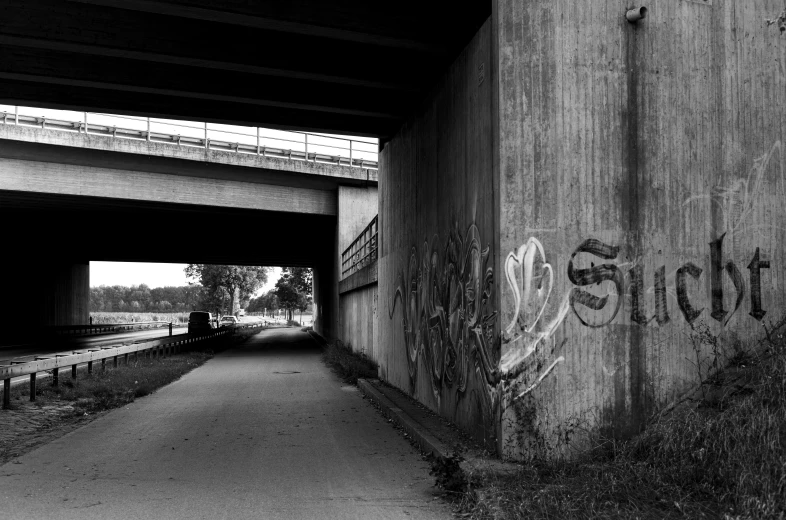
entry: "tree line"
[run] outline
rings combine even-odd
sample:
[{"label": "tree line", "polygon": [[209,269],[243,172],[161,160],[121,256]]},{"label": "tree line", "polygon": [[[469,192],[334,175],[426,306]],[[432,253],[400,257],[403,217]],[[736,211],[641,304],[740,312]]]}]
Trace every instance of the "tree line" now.
[{"label": "tree line", "polygon": [[185,312],[198,309],[202,302],[204,288],[200,285],[190,285],[178,287],[162,287],[152,289],[144,283],[140,285],[124,286],[119,285],[90,287],[90,312]]}]

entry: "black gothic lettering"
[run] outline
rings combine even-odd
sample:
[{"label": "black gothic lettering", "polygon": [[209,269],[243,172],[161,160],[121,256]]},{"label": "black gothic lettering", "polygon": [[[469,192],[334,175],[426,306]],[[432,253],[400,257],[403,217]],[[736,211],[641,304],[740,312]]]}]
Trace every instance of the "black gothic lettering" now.
[{"label": "black gothic lettering", "polygon": [[601,327],[613,321],[621,305],[623,290],[623,275],[616,265],[610,264],[603,264],[594,266],[589,269],[574,269],[573,262],[576,255],[583,252],[597,256],[604,259],[613,259],[617,257],[620,247],[608,245],[595,239],[587,239],[573,253],[568,265],[568,279],[577,286],[586,286],[605,281],[610,281],[614,284],[617,291],[617,302],[612,316],[605,322],[597,324],[589,324],[579,315],[576,309],[576,303],[594,310],[603,309],[608,301],[608,296],[598,297],[577,288],[573,289],[570,294],[570,306],[582,324],[591,327]]}]

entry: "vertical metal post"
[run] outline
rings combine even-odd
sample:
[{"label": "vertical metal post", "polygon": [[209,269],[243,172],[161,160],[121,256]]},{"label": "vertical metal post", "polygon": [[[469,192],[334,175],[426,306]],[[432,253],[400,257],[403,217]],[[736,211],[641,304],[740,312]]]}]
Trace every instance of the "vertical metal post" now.
[{"label": "vertical metal post", "polygon": [[33,402],[36,400],[36,373],[31,373],[30,376],[30,401]]},{"label": "vertical metal post", "polygon": [[101,365],[102,371],[105,371],[106,369],[106,358],[102,358],[104,359],[101,359]]},{"label": "vertical metal post", "polygon": [[124,356],[124,363],[127,367],[129,360],[129,353],[126,353]]},{"label": "vertical metal post", "polygon": [[113,368],[117,368],[118,366],[118,356],[114,356],[113,359]]},{"label": "vertical metal post", "polygon": [[260,131],[259,127],[256,127],[256,147],[257,155],[261,154],[260,153]]},{"label": "vertical metal post", "polygon": [[307,163],[309,158],[308,155],[308,133],[304,134],[305,140],[305,159]]},{"label": "vertical metal post", "polygon": [[85,130],[85,134],[88,134],[88,113],[86,112],[83,113],[84,117],[84,122]]},{"label": "vertical metal post", "polygon": [[146,140],[149,141],[151,140],[150,133],[150,127],[151,129],[150,121],[150,117],[147,117],[147,131]]},{"label": "vertical metal post", "polygon": [[10,388],[11,378],[6,378],[8,379],[4,379],[4,383],[3,404],[3,408],[6,409],[10,408]]},{"label": "vertical metal post", "polygon": [[91,362],[90,360],[87,365],[88,374],[92,374],[93,364],[92,360]]},{"label": "vertical metal post", "polygon": [[52,369],[52,386],[57,387],[59,383],[59,369],[60,368],[56,367]]},{"label": "vertical metal post", "polygon": [[207,122],[205,122],[204,125],[204,141],[205,149],[208,149],[209,147],[208,135]]},{"label": "vertical metal post", "polygon": [[71,368],[71,377],[72,379],[76,379],[77,377],[77,366],[75,363]]},{"label": "vertical metal post", "polygon": [[17,125],[18,125],[18,106],[15,106],[15,111],[14,124]]},{"label": "vertical metal post", "polygon": [[350,145],[349,150],[349,157],[350,167],[352,167],[353,163],[353,143],[351,139],[349,142]]},{"label": "vertical metal post", "polygon": [[173,334],[173,324],[171,321],[169,324],[169,336],[171,337]]}]

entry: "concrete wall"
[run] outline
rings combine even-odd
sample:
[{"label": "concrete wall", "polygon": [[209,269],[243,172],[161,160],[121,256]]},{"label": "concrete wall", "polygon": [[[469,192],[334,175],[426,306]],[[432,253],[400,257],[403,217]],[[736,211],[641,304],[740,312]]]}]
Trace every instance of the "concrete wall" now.
[{"label": "concrete wall", "polygon": [[380,156],[380,227],[378,353],[381,377],[453,421],[493,448],[497,442],[499,400],[495,383],[491,385],[499,357],[497,307],[493,287],[493,268],[497,262],[495,242],[495,207],[492,142],[492,91],[491,28],[488,21],[441,79],[424,108],[387,143]]},{"label": "concrete wall", "polygon": [[[363,272],[345,277],[342,271],[349,266],[342,266],[341,254],[358,236],[378,213],[378,191],[376,187],[359,187],[339,186],[338,191],[338,218],[337,277],[341,280],[339,288],[338,339],[351,346],[353,350],[373,357],[375,349],[375,325],[377,318],[377,290],[376,277],[369,283],[369,276],[357,276],[369,272],[368,266]],[[347,281],[363,280],[347,286]],[[376,264],[373,271],[376,275]]]},{"label": "concrete wall", "polygon": [[350,346],[356,352],[362,353],[377,362],[378,351],[375,347],[376,341],[376,324],[378,320],[378,288],[376,282],[344,293],[340,294],[339,301],[340,330],[339,337],[345,344]]},{"label": "concrete wall", "polygon": [[782,0],[653,1],[646,18],[635,26],[624,21],[627,3],[616,0],[569,1],[563,0],[497,0],[494,15],[499,62],[499,93],[500,240],[499,259],[502,338],[500,375],[508,381],[501,386],[504,455],[522,457],[561,452],[585,429],[624,436],[639,430],[650,412],[676,399],[708,372],[717,356],[719,364],[743,342],[755,342],[764,327],[784,318],[786,157],[784,142],[786,123],[786,39],[763,22],[783,10]]},{"label": "concrete wall", "polygon": [[633,26],[624,17],[628,4],[615,0],[585,2],[497,0],[492,17],[445,74],[421,113],[416,114],[385,147],[380,157],[380,228],[378,358],[382,377],[460,425],[507,457],[550,456],[587,445],[588,435],[630,436],[641,429],[650,413],[675,401],[741,348],[755,348],[764,330],[786,317],[785,271],[786,123],[786,42],[776,27],[764,24],[783,10],[780,0],[653,2],[646,19]]},{"label": "concrete wall", "polygon": [[339,279],[344,278],[341,263],[341,255],[368,225],[378,212],[378,190],[376,186],[362,187],[338,186],[338,253]]}]

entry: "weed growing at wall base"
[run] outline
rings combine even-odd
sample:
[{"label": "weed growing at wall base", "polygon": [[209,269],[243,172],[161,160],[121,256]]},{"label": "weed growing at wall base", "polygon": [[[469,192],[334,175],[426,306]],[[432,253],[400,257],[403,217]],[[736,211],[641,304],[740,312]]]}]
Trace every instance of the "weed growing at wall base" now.
[{"label": "weed growing at wall base", "polygon": [[599,439],[596,448],[579,460],[537,461],[527,464],[517,476],[488,479],[482,486],[462,494],[457,506],[466,518],[681,518],[786,519],[786,361],[786,345],[781,331],[773,334],[762,350],[734,356],[726,370],[713,376],[703,384],[708,387],[693,394],[692,399],[652,420],[643,434],[627,442]]},{"label": "weed growing at wall base", "polygon": [[377,364],[363,354],[356,353],[352,351],[351,346],[347,345],[340,341],[334,343],[328,344],[323,353],[323,359],[346,383],[357,384],[358,378],[376,379],[378,374]]}]

